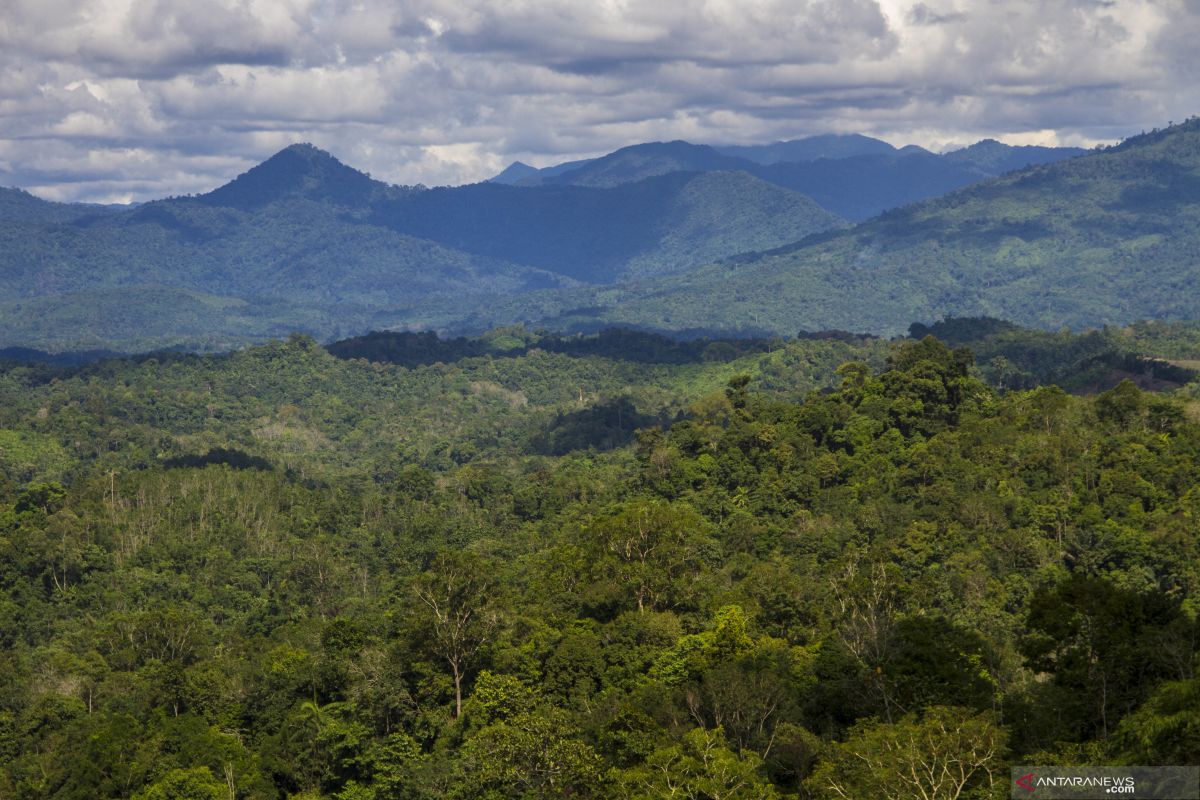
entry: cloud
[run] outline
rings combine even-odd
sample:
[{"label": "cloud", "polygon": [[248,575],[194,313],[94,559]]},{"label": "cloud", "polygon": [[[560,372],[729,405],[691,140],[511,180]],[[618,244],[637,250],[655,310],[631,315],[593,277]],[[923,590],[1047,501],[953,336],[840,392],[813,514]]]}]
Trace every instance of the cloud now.
[{"label": "cloud", "polygon": [[989,135],[1014,142],[1087,143],[1106,141],[1189,116],[1200,107],[1199,0],[817,0],[593,0],[208,0],[7,0],[0,21],[0,184],[23,185],[54,199],[139,199],[211,189],[292,141],[311,141],[384,180],[432,185],[480,180],[515,158],[537,165],[594,155],[637,141],[680,138],[711,143],[764,141],[827,132],[858,132],[932,147],[961,145]]}]

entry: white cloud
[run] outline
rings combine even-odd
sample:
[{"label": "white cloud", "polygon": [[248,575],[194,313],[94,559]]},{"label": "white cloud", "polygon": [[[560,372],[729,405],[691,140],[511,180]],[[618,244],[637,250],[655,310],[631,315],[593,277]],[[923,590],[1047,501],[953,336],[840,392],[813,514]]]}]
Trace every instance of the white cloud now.
[{"label": "white cloud", "polygon": [[0,179],[62,200],[152,196],[210,189],[292,141],[311,141],[380,178],[397,182],[454,183],[487,178],[514,157],[537,164],[595,155],[639,140],[681,138],[705,142],[763,141],[824,132],[861,132],[938,149],[990,136],[1015,143],[1096,143],[1189,116],[1200,108],[1200,0],[771,0],[593,0],[208,0],[5,0],[0,22]]}]

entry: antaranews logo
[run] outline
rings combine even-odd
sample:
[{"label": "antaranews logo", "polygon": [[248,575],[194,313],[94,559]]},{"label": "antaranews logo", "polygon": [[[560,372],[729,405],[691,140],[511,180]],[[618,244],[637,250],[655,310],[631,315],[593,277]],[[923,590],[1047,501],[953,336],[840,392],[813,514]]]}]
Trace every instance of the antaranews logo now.
[{"label": "antaranews logo", "polygon": [[1032,792],[1039,788],[1064,788],[1074,790],[1086,790],[1103,793],[1105,795],[1134,795],[1136,791],[1136,781],[1132,776],[1094,775],[1071,775],[1039,776],[1035,773],[1029,773],[1016,779],[1016,784],[1026,791]]},{"label": "antaranews logo", "polygon": [[1011,797],[1033,800],[1103,800],[1114,797],[1148,800],[1200,800],[1200,768],[1192,767],[1035,767],[1013,767]]}]

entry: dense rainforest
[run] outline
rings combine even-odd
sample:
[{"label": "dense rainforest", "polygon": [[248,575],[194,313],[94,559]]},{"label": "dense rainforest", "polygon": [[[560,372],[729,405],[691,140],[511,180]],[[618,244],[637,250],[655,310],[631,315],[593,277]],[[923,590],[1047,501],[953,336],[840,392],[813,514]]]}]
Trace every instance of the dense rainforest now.
[{"label": "dense rainforest", "polygon": [[303,336],[215,357],[164,353],[65,367],[6,362],[0,370],[0,798],[408,800],[423,798],[1007,798],[1009,764],[1200,764],[1200,623],[1200,389],[1195,326],[1148,324],[1076,334],[1027,331],[995,320],[949,320],[894,341],[836,333],[793,339],[678,342],[625,330],[571,337],[513,328],[453,341],[426,334],[375,334],[322,347]]}]

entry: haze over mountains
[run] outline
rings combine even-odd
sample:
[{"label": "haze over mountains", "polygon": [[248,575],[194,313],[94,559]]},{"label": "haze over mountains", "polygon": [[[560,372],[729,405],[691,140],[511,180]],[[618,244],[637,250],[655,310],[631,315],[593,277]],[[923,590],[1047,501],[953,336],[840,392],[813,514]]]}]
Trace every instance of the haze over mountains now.
[{"label": "haze over mountains", "polygon": [[988,315],[1042,328],[1087,327],[1145,319],[1200,319],[1200,295],[1194,288],[1200,269],[1200,118],[1167,129],[1134,137],[1115,147],[1062,162],[1032,167],[887,213],[844,231],[818,236],[773,251],[744,255],[661,281],[602,290],[588,289],[535,295],[481,312],[472,324],[485,326],[519,318],[564,330],[627,323],[651,329],[741,332],[790,332],[836,328],[898,333],[912,321],[952,315]]},{"label": "haze over mountains", "polygon": [[[1196,267],[1200,132],[1194,120],[1096,153],[1067,148],[1015,148],[990,140],[942,156],[863,137],[820,137],[761,146],[716,148],[682,142],[637,144],[597,159],[538,170],[515,164],[491,182],[451,188],[400,187],[381,183],[309,145],[294,145],[208,194],[116,208],[48,203],[16,190],[0,190],[0,344],[57,351],[102,348],[133,350],[172,346],[218,349],[301,330],[326,338],[385,328],[425,328],[469,332],[516,321],[562,329],[592,329],[618,323],[674,333],[725,332],[785,333],[831,328],[889,332],[945,314],[991,314],[1038,326],[1089,326],[1148,317],[1200,318],[1186,283]],[[848,227],[880,209],[894,210]]]},{"label": "haze over mountains", "polygon": [[417,308],[431,297],[461,298],[475,294],[505,294],[679,271],[746,250],[775,246],[846,223],[809,199],[740,173],[677,173],[608,190],[574,187],[518,188],[486,184],[448,189],[394,187],[375,181],[312,146],[293,145],[219,189],[200,196],[165,199],[124,210],[47,203],[15,190],[0,190],[0,343],[61,349],[162,346],[178,343],[215,348],[301,329],[333,336],[407,318],[396,310]]},{"label": "haze over mountains", "polygon": [[759,146],[714,147],[678,141],[634,145],[590,161],[564,163],[537,171],[517,161],[492,181],[527,186],[555,184],[600,187],[611,187],[674,171],[743,171],[765,181],[810,196],[822,206],[850,220],[859,222],[890,208],[936,196],[983,179],[1025,167],[1074,157],[1087,152],[1079,148],[1013,147],[990,139],[940,156],[912,145],[898,149],[883,141],[859,135],[826,135]]}]

